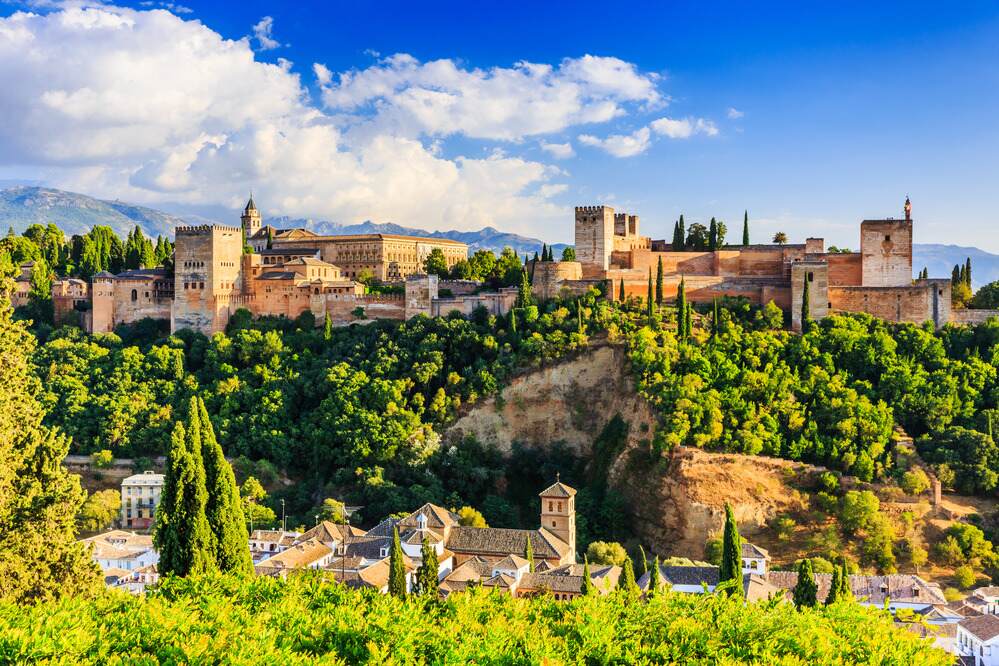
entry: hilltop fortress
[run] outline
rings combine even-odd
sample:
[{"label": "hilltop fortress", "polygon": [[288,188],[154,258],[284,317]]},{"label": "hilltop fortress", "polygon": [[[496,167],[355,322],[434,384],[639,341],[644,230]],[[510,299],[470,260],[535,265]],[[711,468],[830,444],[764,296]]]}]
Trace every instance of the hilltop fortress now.
[{"label": "hilltop fortress", "polygon": [[807,238],[803,244],[728,245],[716,251],[674,251],[670,243],[640,235],[639,216],[619,213],[609,206],[588,206],[575,208],[575,240],[576,262],[549,263],[535,279],[535,290],[547,294],[562,290],[577,291],[590,284],[602,282],[607,284],[609,298],[620,298],[622,284],[625,297],[646,297],[650,273],[654,278],[661,259],[663,267],[663,296],[672,302],[683,279],[688,300],[703,303],[722,297],[745,297],[753,304],[762,305],[771,301],[792,314],[792,328],[800,330],[803,291],[806,279],[809,285],[809,311],[814,320],[835,312],[865,312],[890,321],[922,322],[931,321],[939,328],[951,319],[951,282],[949,278],[912,280],[912,223],[910,201],[906,199],[903,219],[872,219],[861,221],[860,252],[827,252],[822,238]]}]

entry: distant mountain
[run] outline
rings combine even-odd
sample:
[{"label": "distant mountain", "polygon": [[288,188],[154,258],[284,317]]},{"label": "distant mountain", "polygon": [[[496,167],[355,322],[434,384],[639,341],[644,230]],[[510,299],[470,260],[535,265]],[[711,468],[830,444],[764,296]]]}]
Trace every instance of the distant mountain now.
[{"label": "distant mountain", "polygon": [[0,234],[12,226],[16,232],[21,232],[33,223],[45,224],[52,222],[58,225],[68,236],[86,233],[95,225],[104,225],[112,227],[118,235],[124,237],[138,224],[146,234],[154,238],[159,234],[172,236],[175,226],[196,222],[190,217],[179,217],[153,209],[118,201],[99,200],[85,195],[49,188],[29,186],[19,186],[0,190]]},{"label": "distant mountain", "polygon": [[924,267],[928,268],[930,277],[950,277],[955,264],[963,264],[969,256],[972,263],[972,282],[975,289],[994,281],[999,280],[999,256],[973,247],[965,247],[953,245],[933,244],[914,244],[913,255],[913,269],[916,274]]},{"label": "distant mountain", "polygon": [[[278,228],[304,227],[322,235],[342,235],[375,233],[403,235],[413,235],[454,240],[466,243],[472,252],[482,249],[490,250],[498,254],[506,247],[512,247],[519,255],[532,254],[542,248],[542,240],[501,231],[489,226],[477,231],[466,232],[453,230],[432,232],[417,228],[406,227],[392,223],[382,223],[366,222],[348,225],[332,222],[307,219],[294,219],[286,217],[267,218],[264,222]],[[553,247],[556,255],[560,255],[562,251],[569,244],[555,243]]]}]

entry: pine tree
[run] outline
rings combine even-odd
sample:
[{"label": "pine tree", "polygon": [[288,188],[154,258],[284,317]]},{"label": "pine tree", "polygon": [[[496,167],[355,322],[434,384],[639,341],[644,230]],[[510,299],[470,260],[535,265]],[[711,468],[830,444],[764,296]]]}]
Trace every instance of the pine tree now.
[{"label": "pine tree", "polygon": [[656,279],[656,304],[661,307],[663,303],[664,273],[662,258],[661,255],[658,260]]},{"label": "pine tree", "polygon": [[10,305],[4,290],[0,288],[0,440],[0,600],[25,604],[95,591],[100,587],[99,571],[84,546],[76,542],[76,516],[86,497],[77,476],[69,473],[61,464],[69,449],[69,439],[54,429],[41,425],[46,412],[38,398],[44,390],[31,361],[37,341],[22,322],[14,322]]},{"label": "pine tree", "polygon": [[731,580],[738,580],[741,584],[742,576],[741,548],[742,544],[733,510],[730,504],[726,503],[725,508],[725,520],[722,545],[722,558],[719,570],[719,582],[722,583]]},{"label": "pine tree", "polygon": [[37,323],[42,322],[50,324],[54,323],[54,307],[52,295],[52,277],[50,268],[45,259],[38,257],[30,275],[30,286],[28,296],[31,312],[30,317]]},{"label": "pine tree", "polygon": [[685,293],[685,281],[683,276],[678,287],[676,306],[678,331],[677,334],[678,339],[685,340],[688,336],[690,332],[686,329],[687,319],[687,303]]},{"label": "pine tree", "polygon": [[207,496],[205,513],[212,536],[215,564],[219,571],[226,573],[250,574],[254,571],[248,544],[248,536],[239,489],[231,466],[225,457],[221,446],[218,442],[204,402],[198,397],[197,402],[201,434]]},{"label": "pine tree", "polygon": [[807,607],[815,607],[817,604],[817,585],[814,576],[812,564],[810,559],[806,558],[801,561],[798,570],[798,579],[793,591],[793,598],[795,605],[800,608]]},{"label": "pine tree", "polygon": [[804,276],[804,284],[802,293],[801,316],[801,329],[804,334],[809,331],[811,319],[810,306],[809,282],[807,272]]},{"label": "pine tree", "polygon": [[417,594],[433,598],[437,598],[439,594],[439,564],[436,549],[429,543],[428,539],[424,538],[422,543],[421,552],[421,563],[416,574],[416,578]]},{"label": "pine tree", "polygon": [[655,596],[660,587],[660,575],[659,560],[658,556],[655,556],[652,567],[649,572],[649,578],[647,590],[647,595],[650,597]]},{"label": "pine tree", "polygon": [[712,217],[709,226],[709,251],[714,251],[718,249],[718,231],[716,218]]},{"label": "pine tree", "polygon": [[333,328],[331,316],[329,312],[326,312],[324,316],[324,329],[323,334],[324,340],[329,341],[332,339],[333,332]]},{"label": "pine tree", "polygon": [[676,251],[684,251],[686,248],[686,234],[684,217],[681,213],[678,224],[679,238],[679,246]]},{"label": "pine tree", "polygon": [[619,284],[619,295],[618,300],[622,302],[626,300],[625,289],[625,285],[622,277]]},{"label": "pine tree", "polygon": [[637,592],[638,588],[636,582],[632,561],[630,557],[626,557],[625,561],[622,567],[622,572],[618,581],[618,589],[626,592],[630,594]]},{"label": "pine tree", "polygon": [[829,590],[826,597],[824,604],[828,606],[833,604],[837,601],[841,588],[841,568],[835,565]]},{"label": "pine tree", "polygon": [[646,574],[648,571],[648,563],[645,552],[643,546],[639,543],[639,555],[640,557],[639,562],[641,566],[641,569],[639,573],[639,576]]},{"label": "pine tree", "polygon": [[397,527],[394,527],[390,552],[388,589],[389,594],[399,597],[403,597],[407,594],[406,583],[406,572],[404,558]]},{"label": "pine tree", "polygon": [[588,560],[584,555],[584,566],[582,576],[582,582],[581,593],[585,596],[591,596],[596,594],[596,589],[592,581]]},{"label": "pine tree", "polygon": [[743,246],[747,246],[750,245],[750,240],[748,222],[748,209],[744,213],[744,222],[742,242]]},{"label": "pine tree", "polygon": [[532,542],[529,536],[525,540],[524,558],[529,564],[529,571],[533,572],[535,568],[534,559],[534,554],[533,549]]}]

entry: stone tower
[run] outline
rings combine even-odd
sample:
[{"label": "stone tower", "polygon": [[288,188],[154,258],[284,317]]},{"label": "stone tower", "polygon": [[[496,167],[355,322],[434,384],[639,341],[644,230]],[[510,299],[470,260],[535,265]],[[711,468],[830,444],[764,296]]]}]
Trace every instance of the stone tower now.
[{"label": "stone tower", "polygon": [[862,281],[862,286],[881,287],[900,287],[910,285],[912,280],[912,245],[913,223],[911,217],[911,205],[907,199],[904,211],[906,219],[864,220],[861,225]]},{"label": "stone tower", "polygon": [[576,533],[574,499],[576,491],[572,488],[556,480],[556,482],[539,494],[541,501],[541,527],[552,533],[569,545],[570,560],[575,561],[576,543]]},{"label": "stone tower", "polygon": [[248,239],[258,232],[262,226],[261,217],[251,194],[241,217],[241,221],[245,239]]},{"label": "stone tower", "polygon": [[172,332],[182,328],[191,328],[209,335],[224,329],[228,316],[232,298],[242,293],[241,263],[243,240],[242,228],[217,225],[179,226],[175,231],[174,300],[172,306]]},{"label": "stone tower", "polygon": [[[575,208],[575,248],[577,261],[582,264],[584,277],[588,277],[598,272],[607,270],[610,266],[610,258],[614,248],[615,219],[614,208],[607,206],[586,206]],[[622,223],[627,229],[627,221],[623,219]]]}]

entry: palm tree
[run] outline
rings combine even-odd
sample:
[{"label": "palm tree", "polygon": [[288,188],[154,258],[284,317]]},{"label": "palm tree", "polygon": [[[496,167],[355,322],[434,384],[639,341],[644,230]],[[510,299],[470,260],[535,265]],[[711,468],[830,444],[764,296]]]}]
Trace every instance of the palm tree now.
[{"label": "palm tree", "polygon": [[780,245],[785,245],[788,240],[786,233],[782,232],[777,232],[773,238],[773,243]]}]

